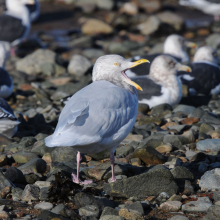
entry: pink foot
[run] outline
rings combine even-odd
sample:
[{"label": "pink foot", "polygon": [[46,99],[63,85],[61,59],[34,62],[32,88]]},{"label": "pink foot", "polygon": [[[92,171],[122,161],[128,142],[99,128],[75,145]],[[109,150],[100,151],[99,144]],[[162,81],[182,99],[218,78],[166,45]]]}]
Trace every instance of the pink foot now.
[{"label": "pink foot", "polygon": [[92,180],[88,180],[82,181],[78,178],[76,177],[78,176],[72,173],[71,175],[72,177],[72,181],[77,184],[87,185],[93,183],[93,181]]},{"label": "pink foot", "polygon": [[112,178],[110,181],[110,184],[112,182],[116,182],[116,178]]}]

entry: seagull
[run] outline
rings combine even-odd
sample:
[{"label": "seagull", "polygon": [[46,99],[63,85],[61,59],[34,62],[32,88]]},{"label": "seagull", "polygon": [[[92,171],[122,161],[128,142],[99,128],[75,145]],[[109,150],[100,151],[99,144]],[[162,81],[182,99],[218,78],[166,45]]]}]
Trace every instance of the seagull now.
[{"label": "seagull", "polygon": [[12,94],[13,90],[13,81],[9,74],[5,69],[5,62],[7,58],[7,52],[4,44],[0,43],[0,98],[7,98]]},{"label": "seagull", "polygon": [[[163,54],[171,55],[173,57],[179,62],[181,62],[185,63],[189,61],[190,60],[188,55],[186,51],[187,46],[188,47],[192,48],[196,48],[196,44],[192,42],[188,41],[187,41],[181,36],[176,34],[172,34],[167,37],[164,43]],[[150,65],[143,64],[143,65],[137,67],[131,70],[128,70],[127,73],[128,77],[132,77],[144,75],[148,75],[150,70]],[[158,56],[162,54],[152,54],[150,55],[135,56],[130,60],[133,61],[141,59],[146,59],[150,61],[152,64],[152,61]]]},{"label": "seagull", "polygon": [[54,133],[45,139],[45,143],[47,147],[71,146],[78,151],[77,156],[77,175],[72,174],[72,178],[73,182],[83,184],[88,184],[92,181],[81,181],[79,178],[79,169],[81,157],[79,152],[86,153],[97,153],[110,148],[111,154],[110,158],[112,170],[112,177],[111,182],[116,181],[114,170],[114,153],[116,148],[119,144],[128,134],[131,130],[135,122],[138,108],[138,97],[135,89],[142,90],[140,86],[128,78],[125,72],[129,69],[149,61],[142,59],[138,61],[131,62],[118,55],[106,55],[98,58],[94,66],[92,76],[93,82],[73,95],[69,101],[67,102],[60,115],[57,126]]},{"label": "seagull", "polygon": [[192,95],[200,94],[209,95],[219,94],[220,90],[220,69],[218,65],[220,62],[217,52],[215,49],[209,46],[203,46],[197,50],[194,56],[193,62],[188,65],[191,67],[192,71],[191,73],[186,73],[181,71],[177,74],[181,80],[183,84],[187,85],[189,90],[189,94]]},{"label": "seagull", "polygon": [[208,14],[213,15],[215,20],[218,21],[219,21],[220,11],[220,4],[219,0],[179,0],[179,4],[185,6],[191,6],[199,10],[200,10],[206,14]]},{"label": "seagull", "polygon": [[148,76],[142,76],[131,78],[134,82],[138,84],[143,88],[143,92],[138,92],[138,99],[140,103],[148,104],[150,108],[160,104],[167,103],[171,105],[177,104],[181,100],[182,94],[182,87],[181,82],[176,75],[178,70],[181,70],[189,72],[191,71],[190,67],[182,65],[178,62],[172,57],[168,55],[160,55],[154,59],[152,63],[150,68],[150,72]]},{"label": "seagull", "polygon": [[8,103],[4,99],[0,98],[0,133],[10,138],[17,132],[17,125],[20,123],[15,116],[12,109],[11,108]]},{"label": "seagull", "polygon": [[30,17],[29,12],[25,4],[34,4],[34,0],[6,0],[6,4],[7,10],[4,14],[0,16],[0,41],[5,43],[7,47],[8,52],[10,48],[17,45],[25,38],[26,38],[29,32],[30,28]]}]

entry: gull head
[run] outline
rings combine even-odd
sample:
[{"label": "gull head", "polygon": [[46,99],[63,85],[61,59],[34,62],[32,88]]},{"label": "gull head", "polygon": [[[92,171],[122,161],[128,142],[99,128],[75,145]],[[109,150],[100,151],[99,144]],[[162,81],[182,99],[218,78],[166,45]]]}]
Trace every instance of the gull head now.
[{"label": "gull head", "polygon": [[122,87],[126,88],[126,89],[133,85],[137,90],[142,90],[142,88],[137,84],[130,79],[126,74],[127,70],[139,65],[143,63],[149,62],[148,60],[144,59],[139,60],[134,62],[127,61],[126,59],[121,56],[117,55],[106,55],[99,57],[96,62],[93,69],[93,81],[104,80],[111,82],[116,85]]}]

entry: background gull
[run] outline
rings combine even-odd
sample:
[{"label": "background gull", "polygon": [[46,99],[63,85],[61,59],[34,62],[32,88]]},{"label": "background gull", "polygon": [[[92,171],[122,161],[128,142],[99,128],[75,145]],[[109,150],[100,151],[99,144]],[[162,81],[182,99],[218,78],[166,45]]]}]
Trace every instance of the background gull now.
[{"label": "background gull", "polygon": [[140,76],[131,79],[137,83],[143,88],[143,92],[138,93],[139,104],[140,103],[148,104],[150,108],[160,104],[167,103],[171,105],[177,104],[181,100],[182,94],[182,86],[180,81],[176,74],[178,70],[191,71],[189,67],[181,64],[177,62],[174,58],[168,55],[161,55],[156,57],[152,63],[150,69],[150,74],[147,76]]},{"label": "background gull", "polygon": [[[164,43],[163,54],[169,55],[176,59],[179,62],[187,62],[189,61],[189,57],[186,51],[186,49],[187,47],[194,48],[196,47],[196,44],[192,42],[185,40],[182,36],[175,34],[171,34],[173,35],[168,36],[165,41]],[[148,75],[150,71],[150,65],[143,64],[143,65],[136,67],[131,70],[128,71],[127,74],[130,77],[138,76],[143,75]],[[162,54],[148,54],[146,55],[139,56],[135,56],[132,58],[132,62],[133,61],[141,59],[146,59],[150,61],[152,64],[152,61],[158,56]]]},{"label": "background gull", "polygon": [[193,72],[187,73],[181,71],[177,73],[183,84],[184,84],[188,86],[189,92],[191,95],[195,95],[198,93],[207,95],[218,94],[219,94],[220,90],[220,69],[218,65],[220,61],[216,50],[211,47],[207,46],[203,46],[197,50],[194,56],[193,62],[188,65],[191,67],[192,71]]},{"label": "background gull", "polygon": [[61,113],[55,132],[44,140],[48,147],[65,146],[72,146],[78,151],[77,158],[77,175],[72,174],[73,182],[86,184],[92,181],[86,181],[82,182],[79,177],[80,152],[85,153],[96,153],[110,148],[111,154],[110,158],[112,169],[112,181],[115,181],[114,168],[114,152],[119,143],[126,137],[132,128],[136,120],[138,105],[138,99],[136,89],[142,90],[140,86],[133,82],[126,76],[125,71],[142,63],[147,62],[147,60],[141,60],[134,62],[130,62],[118,55],[106,55],[97,59],[93,69],[93,83],[84,88],[75,94],[67,103]]}]

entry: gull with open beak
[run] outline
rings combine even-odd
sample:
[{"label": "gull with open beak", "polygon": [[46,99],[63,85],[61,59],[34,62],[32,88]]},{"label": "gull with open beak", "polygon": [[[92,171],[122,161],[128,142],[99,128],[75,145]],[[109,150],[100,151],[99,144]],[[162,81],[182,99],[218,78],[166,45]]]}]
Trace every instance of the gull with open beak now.
[{"label": "gull with open beak", "polygon": [[114,172],[114,153],[116,148],[119,144],[128,134],[131,130],[135,122],[138,108],[138,98],[136,89],[143,90],[140,86],[127,77],[126,72],[129,69],[149,61],[144,59],[134,62],[130,62],[118,55],[106,55],[98,58],[93,69],[93,83],[82,89],[72,96],[65,106],[60,115],[58,123],[54,133],[45,139],[46,146],[50,147],[67,146],[71,146],[78,151],[77,156],[77,170],[76,175],[72,173],[72,178],[73,182],[83,184],[91,183],[90,180],[81,181],[79,177],[79,170],[81,157],[79,153],[97,153],[107,149],[111,150],[111,156],[110,156],[112,172],[112,182],[117,181]]},{"label": "gull with open beak", "polygon": [[140,103],[148,104],[150,108],[160,104],[167,103],[171,105],[174,105],[179,103],[181,99],[182,95],[182,85],[180,80],[176,75],[178,71],[192,72],[190,66],[183,65],[179,63],[172,57],[168,55],[161,55],[156,57],[152,63],[150,69],[150,74],[147,76],[141,76],[132,78],[133,82],[137,83],[143,88],[143,92],[138,92],[138,98]]}]

